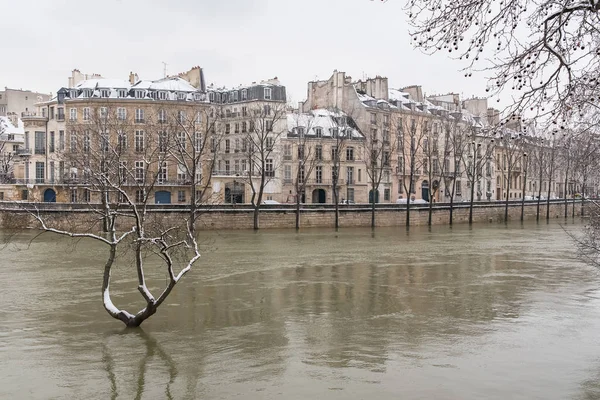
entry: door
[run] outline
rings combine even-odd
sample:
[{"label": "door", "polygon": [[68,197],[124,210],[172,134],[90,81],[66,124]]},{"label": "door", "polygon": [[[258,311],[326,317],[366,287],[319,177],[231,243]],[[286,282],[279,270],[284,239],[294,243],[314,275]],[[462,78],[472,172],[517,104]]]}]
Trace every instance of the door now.
[{"label": "door", "polygon": [[422,188],[422,199],[427,201],[431,200],[429,198],[429,185],[428,181],[423,181],[421,186]]},{"label": "door", "polygon": [[171,204],[171,192],[167,191],[159,191],[155,192],[155,204]]},{"label": "door", "polygon": [[52,189],[46,189],[46,190],[44,193],[44,202],[56,202],[56,194],[54,190]]},{"label": "door", "polygon": [[[379,203],[379,193],[377,189],[375,192],[375,203]],[[369,203],[372,203],[373,201],[373,190],[370,190],[369,195]]]}]

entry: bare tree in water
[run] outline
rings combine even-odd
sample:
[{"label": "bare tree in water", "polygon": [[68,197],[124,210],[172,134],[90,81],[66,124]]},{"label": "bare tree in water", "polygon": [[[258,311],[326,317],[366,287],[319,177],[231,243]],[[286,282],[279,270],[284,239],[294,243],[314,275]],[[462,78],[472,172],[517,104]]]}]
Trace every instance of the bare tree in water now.
[{"label": "bare tree in water", "polygon": [[[197,207],[188,207],[186,216],[169,217],[152,212],[150,205],[151,193],[170,184],[169,176],[174,176],[173,167],[178,163],[187,165],[184,189],[201,197],[207,185],[200,179],[194,179],[196,165],[207,141],[205,136],[201,141],[196,133],[207,135],[200,123],[192,128],[190,124],[203,120],[194,113],[193,121],[181,117],[171,124],[178,129],[166,130],[169,123],[161,119],[161,111],[148,108],[141,112],[136,112],[135,121],[120,111],[107,106],[91,110],[88,121],[73,125],[63,156],[68,164],[61,177],[72,202],[79,201],[87,212],[79,215],[78,222],[67,225],[32,204],[22,204],[34,219],[33,228],[65,236],[95,241],[106,248],[102,286],[102,299],[104,307],[110,316],[121,321],[128,327],[137,327],[156,312],[182,278],[192,267],[200,257],[195,225]],[[145,306],[134,314],[113,303],[110,290],[113,267],[126,261],[132,256],[136,272],[138,290],[145,301]],[[144,270],[147,264],[155,265],[158,261],[168,278],[165,286],[155,295],[149,287]],[[199,105],[198,113],[204,111]],[[203,126],[211,126],[204,121]]]}]

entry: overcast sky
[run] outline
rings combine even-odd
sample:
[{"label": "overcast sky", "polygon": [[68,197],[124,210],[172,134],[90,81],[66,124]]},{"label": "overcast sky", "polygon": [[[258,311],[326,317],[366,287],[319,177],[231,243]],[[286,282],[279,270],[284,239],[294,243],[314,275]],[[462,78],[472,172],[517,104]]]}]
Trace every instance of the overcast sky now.
[{"label": "overcast sky", "polygon": [[109,78],[127,78],[130,71],[137,72],[141,79],[157,79],[163,76],[163,61],[167,63],[167,74],[173,74],[185,71],[196,65],[203,67],[207,83],[234,86],[277,76],[287,88],[289,98],[295,102],[305,99],[307,81],[329,78],[334,69],[344,71],[355,79],[374,75],[388,76],[390,88],[398,88],[415,84],[422,85],[426,94],[460,93],[467,97],[485,95],[485,76],[475,74],[469,79],[460,72],[461,62],[447,58],[445,54],[427,56],[411,47],[403,0],[390,0],[386,2],[365,0],[119,0],[90,1],[84,0],[34,0],[26,1],[0,0],[6,13],[0,28],[4,51],[0,66],[0,87],[21,88],[55,93],[59,88],[66,85],[72,69],[76,68],[85,73],[97,73]]}]

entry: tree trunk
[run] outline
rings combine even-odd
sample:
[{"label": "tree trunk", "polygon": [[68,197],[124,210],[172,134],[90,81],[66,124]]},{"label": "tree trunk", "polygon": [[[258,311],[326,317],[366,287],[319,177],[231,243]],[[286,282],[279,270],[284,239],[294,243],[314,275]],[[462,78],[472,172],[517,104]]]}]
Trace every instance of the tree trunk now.
[{"label": "tree trunk", "polygon": [[567,194],[568,188],[568,184],[569,162],[567,162],[567,165],[565,174],[565,178],[564,193],[563,193],[565,201],[564,202],[564,219],[568,218],[568,198]]},{"label": "tree trunk", "polygon": [[524,220],[524,211],[525,195],[526,191],[527,175],[527,169],[525,169],[523,184],[522,191],[521,211],[520,219],[522,223]]},{"label": "tree trunk", "polygon": [[549,221],[550,217],[550,192],[551,194],[552,172],[554,171],[551,171],[551,172],[548,184],[547,197],[546,201],[547,205],[546,216],[546,220]]},{"label": "tree trunk", "polygon": [[299,230],[300,226],[300,202],[297,195],[296,203],[295,220],[295,224],[296,230]]},{"label": "tree trunk", "polygon": [[472,224],[473,220],[473,215],[474,195],[474,187],[475,181],[474,176],[471,182],[471,196],[470,201],[469,220],[469,224]]},{"label": "tree trunk", "polygon": [[433,212],[432,205],[432,197],[430,194],[429,198],[429,202],[428,217],[428,226],[431,226],[432,224],[432,210]]},{"label": "tree trunk", "polygon": [[504,222],[507,223],[508,221],[508,212],[509,200],[509,196],[511,181],[511,169],[510,167],[511,161],[509,158],[509,165],[506,183],[506,192],[504,216]]},{"label": "tree trunk", "polygon": [[584,208],[585,200],[585,196],[586,180],[584,179],[582,187],[581,198],[581,217],[584,217],[585,213]]}]

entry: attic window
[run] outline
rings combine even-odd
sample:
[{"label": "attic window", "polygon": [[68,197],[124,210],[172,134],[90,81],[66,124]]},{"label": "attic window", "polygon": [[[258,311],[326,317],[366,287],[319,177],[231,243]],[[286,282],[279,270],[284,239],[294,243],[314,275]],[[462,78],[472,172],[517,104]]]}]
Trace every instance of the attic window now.
[{"label": "attic window", "polygon": [[101,97],[104,98],[108,98],[110,95],[110,90],[108,89],[101,89],[100,94],[101,92]]},{"label": "attic window", "polygon": [[83,93],[84,97],[92,97],[92,90],[88,89],[84,90]]},{"label": "attic window", "polygon": [[243,89],[241,92],[241,99],[242,101],[247,99],[247,89]]},{"label": "attic window", "polygon": [[272,96],[272,89],[270,88],[264,88],[264,99],[267,100],[271,100]]},{"label": "attic window", "polygon": [[118,95],[120,98],[124,98],[127,97],[127,90],[123,89],[119,89],[118,91]]},{"label": "attic window", "polygon": [[315,133],[315,134],[317,138],[321,138],[322,136],[322,129],[321,127],[317,127],[314,129]]},{"label": "attic window", "polygon": [[77,90],[72,90],[70,94],[70,96],[72,99],[77,98],[78,92],[77,94]]},{"label": "attic window", "polygon": [[162,100],[166,100],[167,96],[166,92],[162,91],[161,90],[158,94],[159,99]]},{"label": "attic window", "polygon": [[194,94],[194,98],[196,101],[200,101],[201,99],[201,95],[200,93],[196,93]]},{"label": "attic window", "polygon": [[234,101],[238,101],[238,91],[234,91],[233,94],[233,99]]},{"label": "attic window", "polygon": [[185,100],[186,96],[186,93],[182,92],[179,92],[177,96],[178,100]]},{"label": "attic window", "polygon": [[209,100],[210,102],[214,102],[215,98],[215,96],[214,92],[210,92],[209,95]]},{"label": "attic window", "polygon": [[143,90],[136,90],[135,93],[135,97],[139,99],[141,99],[145,97],[144,94],[145,94]]}]

